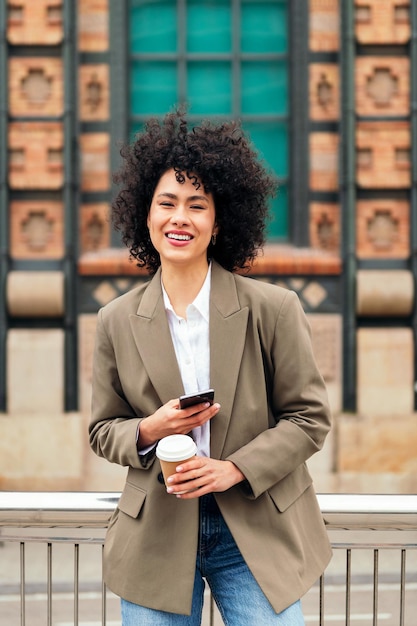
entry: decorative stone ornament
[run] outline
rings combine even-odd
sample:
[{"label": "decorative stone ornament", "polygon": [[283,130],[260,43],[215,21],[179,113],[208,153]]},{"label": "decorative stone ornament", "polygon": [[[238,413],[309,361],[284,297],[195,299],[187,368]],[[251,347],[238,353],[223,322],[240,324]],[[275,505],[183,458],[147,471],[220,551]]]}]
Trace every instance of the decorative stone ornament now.
[{"label": "decorative stone ornament", "polygon": [[14,45],[55,45],[61,42],[63,38],[63,11],[62,0],[8,0],[7,5],[8,14],[7,31],[7,38],[10,43]]},{"label": "decorative stone ornament", "polygon": [[9,183],[12,189],[58,189],[62,187],[64,178],[63,155],[63,133],[62,124],[53,122],[12,122],[9,126]]},{"label": "decorative stone ornament", "polygon": [[12,115],[18,117],[40,117],[61,116],[63,112],[63,67],[61,59],[42,57],[12,57],[9,61],[9,108]]},{"label": "decorative stone ornament", "polygon": [[408,57],[383,57],[363,56],[356,59],[355,77],[356,87],[356,110],[359,115],[366,116],[391,116],[408,115],[410,110],[410,62]]},{"label": "decorative stone ornament", "polygon": [[356,231],[357,257],[363,259],[408,259],[410,252],[410,206],[408,201],[385,198],[379,199],[358,200],[357,204],[356,217]]},{"label": "decorative stone ornament", "polygon": [[61,259],[64,253],[63,234],[63,203],[49,200],[13,200],[10,205],[11,246],[10,251],[11,257],[15,259],[35,259],[39,260],[54,259]]},{"label": "decorative stone ornament", "polygon": [[409,41],[411,33],[411,23],[410,0],[372,0],[355,0],[356,36],[358,40],[361,44],[404,44]]},{"label": "decorative stone ornament", "polygon": [[360,122],[357,126],[356,140],[357,158],[357,183],[364,188],[385,189],[389,188],[400,189],[408,188],[411,182],[410,171],[411,164],[410,143],[410,127],[408,122],[398,121],[383,121],[379,122]]}]

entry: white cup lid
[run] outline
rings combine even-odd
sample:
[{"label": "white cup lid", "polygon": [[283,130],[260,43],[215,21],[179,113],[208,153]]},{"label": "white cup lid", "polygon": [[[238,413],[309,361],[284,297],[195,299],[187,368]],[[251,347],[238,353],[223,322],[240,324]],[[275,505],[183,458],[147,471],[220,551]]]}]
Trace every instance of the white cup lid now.
[{"label": "white cup lid", "polygon": [[160,440],[157,446],[156,454],[159,459],[166,461],[173,461],[173,462],[185,460],[195,455],[197,450],[197,447],[194,441],[187,435],[170,435]]}]

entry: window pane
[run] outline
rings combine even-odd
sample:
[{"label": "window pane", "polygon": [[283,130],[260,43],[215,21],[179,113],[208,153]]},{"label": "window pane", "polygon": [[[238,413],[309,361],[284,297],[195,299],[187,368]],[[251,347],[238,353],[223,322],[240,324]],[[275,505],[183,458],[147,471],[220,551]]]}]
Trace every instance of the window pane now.
[{"label": "window pane", "polygon": [[207,0],[190,0],[188,3],[187,22],[187,51],[192,52],[213,53],[230,52],[231,48],[231,5],[230,0],[219,0],[215,2]]},{"label": "window pane", "polygon": [[283,0],[158,0],[129,0],[130,12],[129,16],[131,63],[131,112],[130,129],[132,133],[142,128],[144,119],[150,115],[163,115],[184,99],[189,103],[189,112],[196,120],[210,116],[229,117],[233,115],[251,120],[244,124],[261,156],[282,182],[279,194],[271,205],[274,217],[269,229],[269,237],[284,239],[288,233],[288,130],[289,100],[288,47],[288,2]]},{"label": "window pane", "polygon": [[244,123],[244,128],[249,134],[261,155],[274,171],[280,178],[286,178],[288,173],[288,133],[286,124],[278,122],[257,122]]},{"label": "window pane", "polygon": [[134,140],[137,133],[141,133],[144,129],[144,124],[142,123],[137,122],[130,125],[130,133],[128,139],[129,143],[130,142]]},{"label": "window pane", "polygon": [[176,2],[172,0],[165,1],[147,0],[131,0],[132,9],[130,13],[130,30],[131,50],[133,54],[143,53],[164,52],[175,52],[177,43],[176,20]]},{"label": "window pane", "polygon": [[231,64],[224,62],[196,62],[189,64],[188,68],[187,85],[187,99],[191,106],[189,111],[194,114],[231,114],[231,87],[232,81]]},{"label": "window pane", "polygon": [[164,114],[177,103],[177,78],[176,63],[166,62],[143,62],[135,61],[132,64],[131,75],[131,110],[134,115]]},{"label": "window pane", "polygon": [[252,2],[242,2],[242,21],[241,44],[242,52],[253,53],[286,53],[288,45],[287,3],[278,1],[270,2],[254,1]]},{"label": "window pane", "polygon": [[287,68],[284,62],[269,61],[267,62],[242,62],[242,74],[241,78],[242,82],[242,101],[241,105],[242,109],[242,113],[247,114],[260,113],[264,114],[283,115],[287,113],[288,90],[287,77]]},{"label": "window pane", "polygon": [[281,184],[279,187],[277,196],[271,204],[271,212],[272,218],[269,224],[268,231],[268,238],[283,239],[287,237],[288,231],[288,189],[286,184]]}]

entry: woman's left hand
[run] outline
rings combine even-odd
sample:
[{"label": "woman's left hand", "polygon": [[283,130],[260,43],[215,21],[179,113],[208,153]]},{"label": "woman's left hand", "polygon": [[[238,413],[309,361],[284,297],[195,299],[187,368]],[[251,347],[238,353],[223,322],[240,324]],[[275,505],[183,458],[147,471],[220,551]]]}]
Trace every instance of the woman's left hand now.
[{"label": "woman's left hand", "polygon": [[[177,472],[168,479],[168,484],[167,491],[181,499],[190,499],[214,492],[222,492],[227,490],[234,485],[243,481],[245,477],[235,464],[230,461],[218,460],[206,457],[201,457],[197,456],[191,460],[177,466]],[[177,493],[183,491],[187,489],[186,493]]]}]

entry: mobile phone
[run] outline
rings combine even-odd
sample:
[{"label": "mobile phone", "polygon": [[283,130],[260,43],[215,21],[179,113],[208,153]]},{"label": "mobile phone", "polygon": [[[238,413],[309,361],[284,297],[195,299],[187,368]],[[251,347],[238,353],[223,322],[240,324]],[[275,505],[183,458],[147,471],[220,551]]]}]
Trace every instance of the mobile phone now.
[{"label": "mobile phone", "polygon": [[197,404],[209,402],[212,405],[214,401],[214,389],[208,389],[206,390],[190,394],[183,395],[179,397],[179,402],[180,410]]}]

